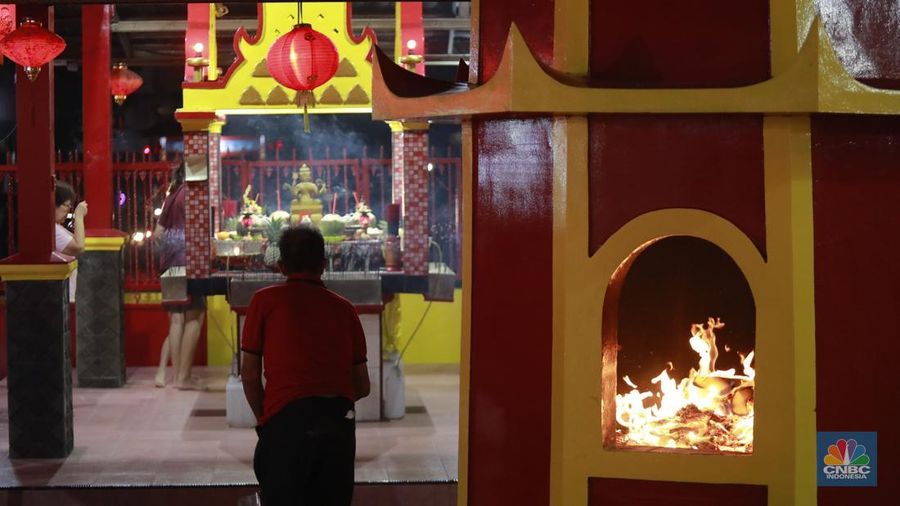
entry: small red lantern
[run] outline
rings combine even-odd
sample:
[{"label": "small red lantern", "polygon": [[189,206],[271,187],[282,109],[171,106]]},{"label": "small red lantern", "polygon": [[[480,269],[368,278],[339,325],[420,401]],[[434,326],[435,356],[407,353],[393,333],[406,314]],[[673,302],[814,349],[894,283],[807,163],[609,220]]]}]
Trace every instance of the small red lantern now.
[{"label": "small red lantern", "polygon": [[34,81],[40,71],[41,66],[51,61],[65,49],[66,43],[61,37],[43,28],[40,23],[30,18],[25,18],[19,28],[5,36],[0,42],[0,52],[18,64],[22,66],[29,80]]},{"label": "small red lantern", "polygon": [[271,75],[276,81],[284,86],[298,91],[297,104],[304,106],[304,131],[309,132],[307,105],[315,105],[312,90],[324,84],[335,75],[338,65],[338,52],[333,42],[325,35],[312,29],[310,24],[302,23],[294,26],[291,31],[277,39],[269,49],[267,57],[267,66]]},{"label": "small red lantern", "polygon": [[118,63],[113,66],[110,76],[111,84],[111,92],[116,103],[121,106],[129,95],[133,93],[142,86],[143,80],[138,74],[128,69],[126,63]]}]

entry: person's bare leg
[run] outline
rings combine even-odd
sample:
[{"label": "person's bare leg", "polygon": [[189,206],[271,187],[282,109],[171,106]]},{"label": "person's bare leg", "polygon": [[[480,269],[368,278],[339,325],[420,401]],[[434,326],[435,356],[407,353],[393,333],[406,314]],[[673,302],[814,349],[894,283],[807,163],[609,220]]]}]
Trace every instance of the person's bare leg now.
[{"label": "person's bare leg", "polygon": [[177,387],[179,375],[180,359],[185,323],[185,312],[170,312],[170,327],[168,339],[169,343],[169,349],[174,372],[173,382]]},{"label": "person's bare leg", "polygon": [[[167,336],[161,346],[160,361],[155,378],[155,386],[160,388],[165,387],[166,381],[166,368],[168,364],[170,355],[169,352],[169,337]],[[171,327],[170,332],[171,334]]]},{"label": "person's bare leg", "polygon": [[182,389],[205,389],[204,383],[191,377],[191,370],[195,353],[201,330],[203,319],[205,315],[205,310],[190,310],[185,313],[184,333],[181,345],[178,372],[178,376],[176,376],[176,387]]}]

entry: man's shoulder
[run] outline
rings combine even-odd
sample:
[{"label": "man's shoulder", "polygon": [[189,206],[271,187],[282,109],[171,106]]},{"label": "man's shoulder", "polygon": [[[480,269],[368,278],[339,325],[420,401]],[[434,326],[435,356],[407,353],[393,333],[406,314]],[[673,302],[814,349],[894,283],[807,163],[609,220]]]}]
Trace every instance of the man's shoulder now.
[{"label": "man's shoulder", "polygon": [[321,291],[323,293],[323,297],[327,297],[330,302],[336,306],[341,307],[348,310],[354,310],[354,305],[347,299],[334,291],[325,287],[325,289]]}]

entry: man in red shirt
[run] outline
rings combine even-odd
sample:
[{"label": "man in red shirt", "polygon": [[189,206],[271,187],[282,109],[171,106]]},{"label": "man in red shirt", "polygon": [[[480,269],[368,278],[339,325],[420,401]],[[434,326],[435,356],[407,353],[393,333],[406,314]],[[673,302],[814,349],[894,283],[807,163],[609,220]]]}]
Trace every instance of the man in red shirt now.
[{"label": "man in red shirt", "polygon": [[[281,271],[289,277],[285,283],[259,290],[251,300],[242,334],[242,380],[246,397],[259,422],[257,429],[259,438],[254,457],[254,470],[260,484],[262,498],[265,506],[292,505],[350,505],[354,483],[355,427],[353,402],[369,394],[370,384],[367,370],[365,337],[356,311],[351,303],[324,287],[321,277],[325,264],[323,236],[316,228],[298,227],[285,230],[279,242]],[[265,368],[265,388],[262,382],[263,364]]]}]

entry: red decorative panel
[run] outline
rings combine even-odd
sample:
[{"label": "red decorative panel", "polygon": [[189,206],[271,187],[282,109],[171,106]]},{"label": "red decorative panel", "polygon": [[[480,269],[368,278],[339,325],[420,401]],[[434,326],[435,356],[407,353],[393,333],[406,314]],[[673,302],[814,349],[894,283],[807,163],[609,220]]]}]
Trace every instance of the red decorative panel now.
[{"label": "red decorative panel", "polygon": [[211,234],[209,216],[209,192],[206,182],[187,182],[187,193],[185,201],[185,218],[186,226],[185,230],[186,252],[186,270],[187,278],[191,279],[208,278],[210,273],[210,238]]},{"label": "red decorative panel", "polygon": [[900,306],[900,181],[900,117],[819,115],[812,118],[812,138],[814,231],[817,427],[819,431],[878,431],[879,468],[886,471],[877,488],[818,488],[818,506],[857,504],[900,504],[900,481],[891,478],[893,470],[900,468],[900,434],[897,430],[900,408],[896,393],[897,354],[900,349],[900,326],[893,322]]},{"label": "red decorative panel", "polygon": [[210,205],[213,209],[212,218],[214,222],[212,226],[213,231],[217,231],[222,229],[221,204],[221,169],[220,142],[221,134],[215,133],[208,133],[209,183]]},{"label": "red decorative panel", "polygon": [[428,227],[428,174],[427,170],[428,138],[427,131],[412,131],[403,133],[404,138],[403,145],[404,160],[403,171],[404,190],[403,209],[404,228],[403,249],[403,269],[406,274],[424,275],[428,273],[429,232]]},{"label": "red decorative panel", "polygon": [[511,23],[516,23],[531,50],[539,60],[546,64],[551,64],[553,59],[554,21],[555,0],[493,0],[479,2],[479,29],[478,40],[479,82],[483,83],[489,80],[499,65]]},{"label": "red decorative panel", "polygon": [[406,274],[425,275],[428,271],[428,173],[426,169],[428,153],[428,131],[414,131],[394,132],[392,136],[393,146],[392,174],[394,202],[401,203],[403,220],[403,270]]},{"label": "red decorative panel", "polygon": [[392,202],[402,205],[404,189],[403,180],[404,172],[403,168],[404,158],[404,153],[402,148],[403,144],[403,132],[392,132]]},{"label": "red decorative panel", "polygon": [[[210,201],[209,180],[186,182],[185,215],[186,265],[187,279],[195,279],[208,278],[210,271]],[[209,140],[207,132],[184,132],[184,144],[185,158],[191,155],[208,153],[209,145]]]},{"label": "red decorative panel", "polygon": [[588,506],[626,506],[649,505],[682,506],[767,506],[767,487],[763,485],[691,483],[590,477],[588,481]]},{"label": "red decorative panel", "polygon": [[739,86],[764,81],[770,77],[770,63],[769,0],[746,0],[738,2],[715,0],[624,2],[617,0],[591,0],[590,5],[590,63],[591,75],[598,85],[634,88]]},{"label": "red decorative panel", "polygon": [[552,121],[548,118],[521,120],[473,120],[475,180],[472,234],[471,341],[469,404],[468,506],[514,505],[519,506],[546,506],[549,500],[552,329],[552,159],[550,140]]},{"label": "red decorative panel", "polygon": [[629,221],[645,213],[668,208],[687,208],[705,210],[729,220],[745,232],[764,256],[766,251],[762,117],[754,115],[591,115],[589,119],[590,146],[589,201],[590,222],[589,253],[593,254],[610,236]]}]

